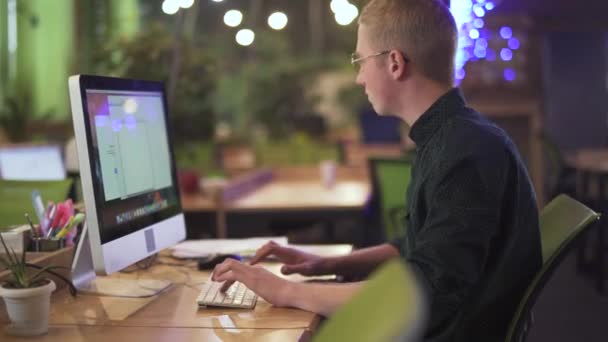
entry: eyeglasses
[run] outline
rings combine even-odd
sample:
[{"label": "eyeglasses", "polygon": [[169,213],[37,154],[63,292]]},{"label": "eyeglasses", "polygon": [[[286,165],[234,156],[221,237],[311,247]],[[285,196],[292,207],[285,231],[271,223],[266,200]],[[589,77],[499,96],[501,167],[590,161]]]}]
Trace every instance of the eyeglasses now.
[{"label": "eyeglasses", "polygon": [[[351,64],[357,68],[359,67],[361,62],[369,58],[381,56],[385,54],[387,54],[392,50],[385,50],[373,54],[361,57],[356,52],[351,54]],[[410,62],[409,58],[406,57],[405,54],[401,53],[405,62],[408,63]]]},{"label": "eyeglasses", "polygon": [[352,53],[351,56],[351,64],[355,66],[356,66],[361,62],[369,58],[376,57],[386,54],[390,52],[390,50],[386,50],[366,56],[361,57],[356,53]]}]

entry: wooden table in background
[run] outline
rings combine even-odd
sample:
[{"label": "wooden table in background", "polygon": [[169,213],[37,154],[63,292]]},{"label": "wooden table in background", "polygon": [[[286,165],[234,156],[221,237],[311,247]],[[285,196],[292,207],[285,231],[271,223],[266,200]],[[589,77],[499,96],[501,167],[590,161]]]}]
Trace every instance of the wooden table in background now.
[{"label": "wooden table in background", "polygon": [[286,216],[293,214],[304,215],[310,213],[312,218],[315,214],[329,214],[333,212],[362,212],[367,202],[371,189],[366,169],[358,168],[338,168],[335,183],[332,187],[324,187],[321,182],[318,168],[301,167],[277,170],[272,181],[232,201],[215,201],[210,197],[200,193],[194,194],[183,194],[182,199],[182,205],[184,212],[189,213],[216,211],[218,215],[217,236],[223,238],[227,236],[226,215],[234,213],[263,213]]}]

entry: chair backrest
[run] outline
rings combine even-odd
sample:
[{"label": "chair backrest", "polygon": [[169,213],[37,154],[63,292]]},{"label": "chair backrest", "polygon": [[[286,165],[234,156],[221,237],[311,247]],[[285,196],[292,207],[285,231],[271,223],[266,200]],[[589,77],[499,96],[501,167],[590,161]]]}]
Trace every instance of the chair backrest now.
[{"label": "chair backrest", "polygon": [[32,190],[38,190],[44,202],[49,201],[58,202],[66,199],[73,180],[67,179],[66,180],[50,181],[18,181],[0,180],[0,229],[9,225],[26,224],[24,213],[29,213],[32,220],[37,221],[34,212],[31,196]]},{"label": "chair backrest", "polygon": [[424,327],[426,309],[426,301],[417,280],[404,263],[398,259],[394,259],[387,262],[371,275],[354,297],[338,309],[321,328],[313,338],[314,342],[337,341],[361,342],[374,341],[419,341]]},{"label": "chair backrest", "polygon": [[540,213],[540,228],[543,265],[529,286],[521,302],[511,323],[507,337],[505,342],[522,342],[527,331],[531,310],[541,291],[552,275],[555,269],[570,249],[576,239],[592,226],[592,223],[598,220],[600,215],[584,205],[568,196],[563,194],[558,196],[547,205]]},{"label": "chair backrest", "polygon": [[372,192],[377,202],[377,206],[380,214],[385,236],[389,241],[405,232],[406,227],[403,219],[406,209],[406,191],[411,179],[411,163],[408,159],[402,158],[369,158],[370,173],[372,178]]}]

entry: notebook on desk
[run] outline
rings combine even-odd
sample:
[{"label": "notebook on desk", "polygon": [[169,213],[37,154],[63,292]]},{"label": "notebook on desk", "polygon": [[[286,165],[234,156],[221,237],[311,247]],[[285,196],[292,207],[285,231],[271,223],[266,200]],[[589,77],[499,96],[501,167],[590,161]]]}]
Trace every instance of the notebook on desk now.
[{"label": "notebook on desk", "polygon": [[348,244],[316,245],[306,245],[288,244],[287,237],[281,236],[279,237],[258,237],[242,239],[216,239],[188,240],[180,243],[171,248],[172,256],[178,258],[198,258],[208,256],[214,254],[238,254],[245,258],[254,256],[256,250],[272,240],[280,245],[284,245],[301,250],[308,253],[326,257],[344,255],[352,252],[352,245]]},{"label": "notebook on desk", "polygon": [[208,256],[214,254],[238,254],[244,257],[250,257],[254,255],[256,250],[268,242],[273,241],[282,245],[287,245],[287,237],[260,237],[241,239],[214,239],[188,240],[171,247],[172,256],[178,258],[198,258]]}]

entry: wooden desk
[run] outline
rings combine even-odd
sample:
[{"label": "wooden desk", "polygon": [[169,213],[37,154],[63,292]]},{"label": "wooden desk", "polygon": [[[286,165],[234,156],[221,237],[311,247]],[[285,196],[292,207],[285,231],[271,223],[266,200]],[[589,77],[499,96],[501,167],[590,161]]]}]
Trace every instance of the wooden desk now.
[{"label": "wooden desk", "polygon": [[0,335],[3,342],[30,342],[34,341],[47,342],[79,342],[136,341],[157,342],[178,341],[182,342],[217,341],[231,342],[229,341],[275,342],[306,340],[307,332],[301,329],[282,329],[278,330],[262,329],[181,328],[137,327],[91,326],[79,326],[69,325],[67,326],[51,326],[47,335],[31,338],[21,338]]},{"label": "wooden desk", "polygon": [[[317,328],[320,317],[313,313],[297,309],[274,307],[259,297],[255,310],[223,309],[198,309],[196,300],[203,283],[208,280],[209,272],[201,272],[195,269],[195,263],[191,261],[183,262],[168,257],[168,252],[163,252],[159,262],[147,270],[113,274],[112,278],[127,278],[134,279],[143,278],[166,279],[174,283],[173,287],[161,294],[151,298],[123,298],[83,295],[72,298],[65,287],[57,291],[52,296],[49,334],[41,338],[42,341],[55,341],[60,339],[70,341],[107,341],[113,338],[117,341],[172,341],[174,336],[179,341],[199,340],[224,341],[247,340],[260,341],[296,341],[306,337]],[[280,263],[264,263],[263,265],[276,274],[296,281],[308,279],[297,275],[285,276],[280,273]],[[0,307],[0,326],[8,322],[3,301]],[[7,342],[27,340],[10,337],[0,331],[0,339]],[[344,245],[335,247],[337,252],[345,253]]]},{"label": "wooden desk", "polygon": [[367,170],[358,168],[338,168],[336,182],[333,187],[327,188],[321,184],[318,168],[314,167],[277,170],[272,180],[253,191],[231,201],[215,200],[200,193],[182,195],[182,207],[186,213],[209,212],[217,212],[217,237],[224,239],[227,235],[226,215],[240,213],[253,213],[277,215],[285,217],[300,215],[311,217],[322,216],[326,217],[332,213],[343,213],[362,212],[366,204],[371,191]]}]

